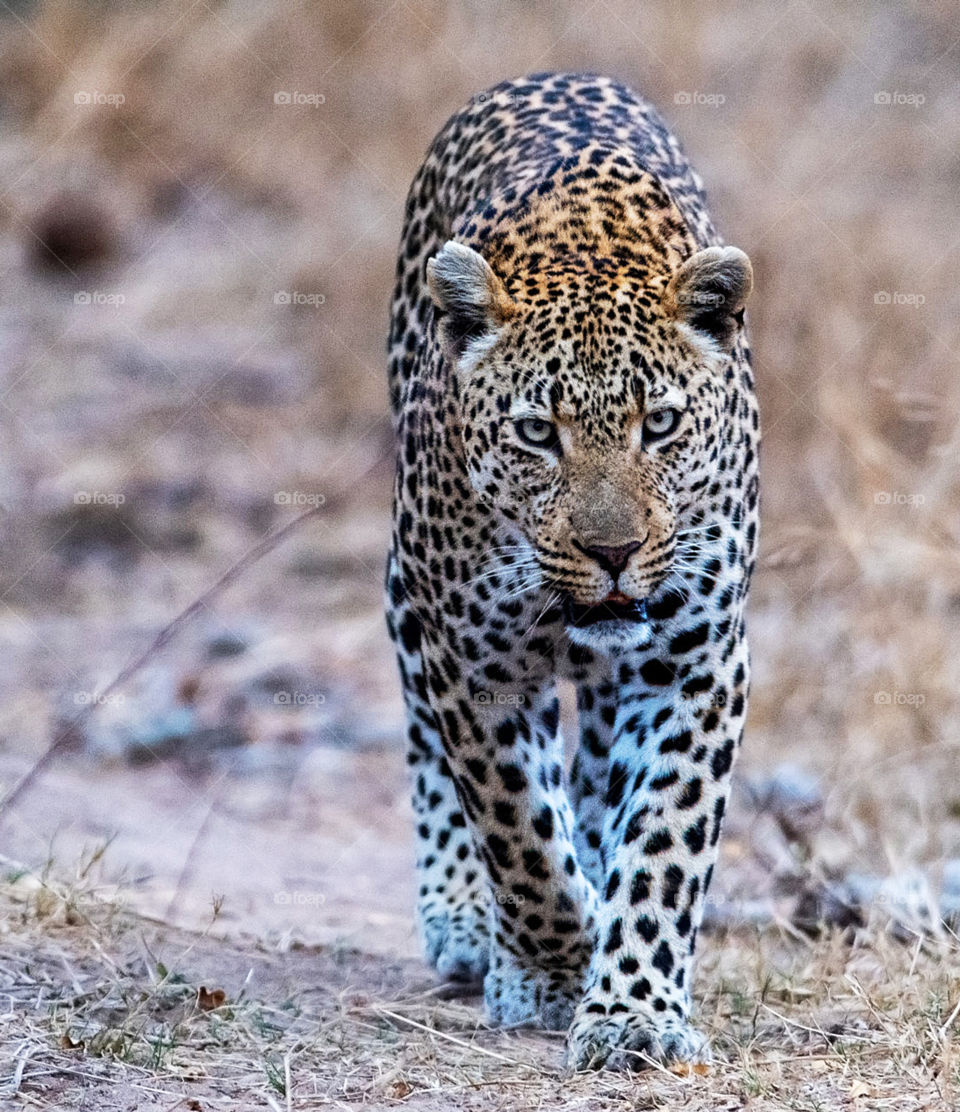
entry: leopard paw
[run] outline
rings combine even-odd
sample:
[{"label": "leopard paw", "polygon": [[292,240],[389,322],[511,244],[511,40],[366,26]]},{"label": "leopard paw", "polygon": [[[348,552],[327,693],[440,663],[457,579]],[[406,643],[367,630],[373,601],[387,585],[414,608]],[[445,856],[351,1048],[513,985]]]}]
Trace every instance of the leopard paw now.
[{"label": "leopard paw", "polygon": [[426,958],[442,979],[447,981],[480,984],[489,968],[490,934],[486,907],[472,901],[454,910],[438,910],[422,911],[419,916],[421,937]]},{"label": "leopard paw", "polygon": [[562,968],[548,970],[520,965],[512,959],[499,958],[487,974],[484,983],[484,997],[486,1012],[490,1023],[497,1026],[527,1026],[556,1031],[565,1031],[569,1026],[582,993],[582,975],[578,972]]},{"label": "leopard paw", "polygon": [[653,1065],[695,1065],[708,1063],[712,1058],[706,1038],[685,1020],[676,1015],[655,1012],[625,1011],[611,1015],[588,1012],[583,1004],[578,1011],[568,1037],[568,1065],[574,1070],[605,1069],[624,1071],[645,1069]]}]

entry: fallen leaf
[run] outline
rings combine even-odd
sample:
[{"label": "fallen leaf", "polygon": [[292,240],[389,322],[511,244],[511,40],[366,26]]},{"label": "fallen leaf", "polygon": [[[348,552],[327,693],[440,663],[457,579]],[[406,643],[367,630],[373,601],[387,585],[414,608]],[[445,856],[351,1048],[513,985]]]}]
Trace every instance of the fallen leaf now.
[{"label": "fallen leaf", "polygon": [[851,1085],[849,1091],[849,1096],[854,1099],[867,1097],[874,1098],[878,1096],[877,1090],[872,1086],[862,1080],[856,1080]]},{"label": "fallen leaf", "polygon": [[205,986],[201,986],[198,991],[197,1000],[198,1007],[203,1011],[211,1011],[223,1005],[226,999],[225,990],[218,988],[208,991]]},{"label": "fallen leaf", "polygon": [[679,1076],[689,1076],[693,1075],[700,1076],[705,1076],[709,1074],[710,1070],[709,1066],[703,1063],[677,1063],[670,1067],[670,1071]]},{"label": "fallen leaf", "polygon": [[177,690],[177,694],[179,701],[187,705],[191,706],[195,704],[200,690],[201,684],[199,677],[193,676],[187,676],[181,680]]}]

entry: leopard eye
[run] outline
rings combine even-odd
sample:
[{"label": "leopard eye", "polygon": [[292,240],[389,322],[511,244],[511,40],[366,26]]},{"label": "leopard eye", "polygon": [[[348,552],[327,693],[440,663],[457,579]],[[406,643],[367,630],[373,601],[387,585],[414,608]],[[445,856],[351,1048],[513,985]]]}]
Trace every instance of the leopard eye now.
[{"label": "leopard eye", "polygon": [[651,413],[646,416],[643,426],[644,439],[648,441],[661,440],[673,433],[680,422],[681,414],[679,410],[674,408],[666,408]]},{"label": "leopard eye", "polygon": [[538,418],[525,418],[515,421],[514,426],[520,440],[529,445],[541,448],[554,446],[557,441],[556,429],[551,422]]}]

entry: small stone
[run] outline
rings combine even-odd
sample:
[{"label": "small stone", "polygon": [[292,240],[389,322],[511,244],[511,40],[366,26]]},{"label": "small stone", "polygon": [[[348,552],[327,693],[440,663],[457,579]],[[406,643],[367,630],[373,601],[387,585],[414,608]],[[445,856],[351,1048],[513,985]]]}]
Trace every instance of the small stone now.
[{"label": "small stone", "polygon": [[801,810],[808,811],[822,807],[823,799],[818,778],[795,764],[785,763],[778,766],[770,776],[753,785],[753,795],[758,806],[776,812]]},{"label": "small stone", "polygon": [[775,819],[788,839],[807,848],[814,834],[822,827],[824,803],[819,781],[815,776],[793,764],[786,763],[777,767],[770,776],[746,785],[756,809],[770,813]]},{"label": "small stone", "polygon": [[944,901],[949,900],[960,907],[960,858],[949,859],[944,865],[942,873],[942,894]]},{"label": "small stone", "polygon": [[61,276],[79,268],[103,263],[117,252],[117,230],[108,210],[97,202],[76,194],[62,193],[53,198],[27,222],[32,233],[27,241],[31,261],[36,268],[49,271]]},{"label": "small stone", "polygon": [[249,647],[247,640],[241,635],[230,632],[223,632],[211,638],[207,643],[206,650],[209,657],[215,659],[229,658],[241,655],[247,651]]}]

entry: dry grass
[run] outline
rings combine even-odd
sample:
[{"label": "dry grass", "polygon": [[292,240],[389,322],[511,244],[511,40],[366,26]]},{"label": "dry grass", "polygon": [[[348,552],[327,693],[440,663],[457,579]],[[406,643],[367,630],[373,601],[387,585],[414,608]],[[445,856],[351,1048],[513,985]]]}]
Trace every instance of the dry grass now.
[{"label": "dry grass", "polygon": [[[613,0],[310,3],[98,5],[42,0],[0,25],[0,255],[7,277],[0,327],[0,418],[9,448],[0,480],[0,610],[3,777],[27,768],[78,695],[107,681],[157,630],[286,515],[278,491],[327,496],[329,513],[200,618],[204,630],[252,628],[251,668],[302,675],[338,707],[324,736],[350,743],[351,705],[397,736],[399,703],[379,611],[391,468],[383,363],[384,321],[405,189],[430,139],[449,113],[484,84],[538,68],[604,69],[633,84],[662,106],[707,181],[719,227],[752,256],[758,284],[750,315],[765,424],[763,555],[752,604],[754,686],[744,762],[754,768],[788,758],[816,770],[829,792],[815,866],[829,876],[853,866],[883,874],[960,857],[957,610],[960,605],[958,447],[960,308],[957,256],[958,41],[954,5],[800,0],[785,5]],[[897,943],[872,926],[856,938],[709,937],[700,970],[701,1011],[722,1056],[709,1078],[571,1079],[559,1073],[559,1041],[478,1030],[476,1009],[433,998],[420,966],[324,952],[276,954],[175,934],[97,900],[68,896],[50,879],[7,885],[0,910],[3,989],[16,1003],[16,1021],[4,1023],[23,1101],[68,1108],[74,1081],[89,1085],[98,1107],[285,1107],[342,1104],[487,1107],[944,1108],[956,1103],[949,1028],[956,1019],[958,958],[951,942]],[[198,704],[214,725],[248,663],[218,674],[188,637],[162,663],[171,688],[200,677]],[[26,798],[9,850],[35,863],[56,829],[72,849],[78,825]],[[254,707],[250,747],[292,732]],[[192,1002],[219,970],[228,1002],[206,1013]],[[122,506],[79,507],[78,491],[124,494]],[[275,303],[279,290],[323,296],[318,308]],[[78,91],[123,95],[120,106],[75,104]],[[75,304],[78,291],[122,294],[121,305]],[[319,106],[274,104],[279,91],[322,95]],[[78,762],[67,785],[97,787],[97,770]],[[259,989],[240,990],[252,963],[266,971]],[[129,714],[150,710],[148,697],[129,689]],[[40,245],[59,237],[66,268]],[[64,1033],[85,1049],[57,1049]]]},{"label": "dry grass", "polygon": [[388,1107],[481,1109],[547,1107],[558,1111],[650,1108],[861,1109],[933,1110],[954,1108],[960,1070],[949,1032],[957,1011],[960,950],[955,939],[894,942],[880,931],[863,930],[853,939],[832,935],[813,941],[777,932],[706,937],[698,992],[701,1021],[713,1038],[718,1060],[708,1072],[690,1074],[653,1070],[634,1077],[568,1074],[563,1070],[561,1036],[488,1030],[480,1023],[477,1002],[441,998],[416,963],[375,961],[355,951],[276,950],[219,942],[215,914],[208,933],[194,935],[135,917],[96,891],[96,862],[86,861],[69,886],[30,874],[6,880],[0,892],[5,927],[0,989],[7,1002],[5,1096],[18,1096],[22,1107],[173,1108],[251,1108]]}]

